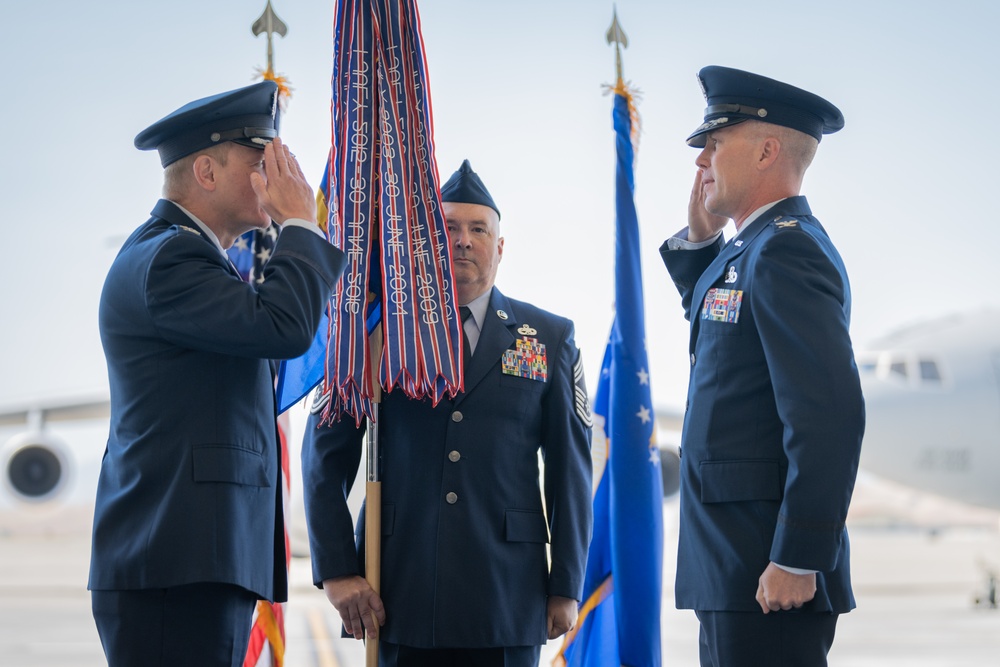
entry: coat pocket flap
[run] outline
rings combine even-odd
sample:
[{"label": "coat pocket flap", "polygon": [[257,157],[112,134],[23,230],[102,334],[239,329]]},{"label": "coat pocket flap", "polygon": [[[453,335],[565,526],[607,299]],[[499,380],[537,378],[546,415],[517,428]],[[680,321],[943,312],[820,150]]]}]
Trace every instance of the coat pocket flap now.
[{"label": "coat pocket flap", "polygon": [[220,482],[262,487],[269,486],[266,466],[260,453],[242,448],[230,446],[213,445],[195,447],[192,452],[193,462],[193,477],[195,482]]},{"label": "coat pocket flap", "polygon": [[548,530],[544,513],[535,511],[507,509],[505,513],[505,539],[509,542],[521,542],[548,543]]},{"label": "coat pocket flap", "polygon": [[767,501],[775,501],[781,499],[781,478],[780,465],[777,460],[751,460],[747,461],[703,461],[700,466],[701,478],[701,502],[706,503],[733,502],[762,500]]}]

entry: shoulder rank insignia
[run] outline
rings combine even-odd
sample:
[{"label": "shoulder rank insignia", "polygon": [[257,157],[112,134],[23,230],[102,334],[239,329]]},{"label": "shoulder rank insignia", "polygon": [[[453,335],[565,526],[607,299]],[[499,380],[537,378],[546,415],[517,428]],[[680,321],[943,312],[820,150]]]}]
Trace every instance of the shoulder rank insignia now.
[{"label": "shoulder rank insignia", "polygon": [[701,314],[701,320],[705,320],[730,323],[734,324],[738,323],[743,291],[721,288],[712,288],[706,293]]},{"label": "shoulder rank insignia", "polygon": [[324,392],[322,386],[320,386],[315,389],[312,403],[310,409],[310,413],[314,415],[319,415],[329,403],[332,395],[332,387],[330,391]]},{"label": "shoulder rank insignia", "polygon": [[774,224],[778,229],[797,228],[798,226],[798,222],[795,218],[790,220],[782,221],[778,221]]},{"label": "shoulder rank insignia", "polygon": [[574,387],[574,401],[575,411],[578,417],[586,428],[593,428],[593,420],[585,382],[582,356],[578,351],[576,360],[573,367]]},{"label": "shoulder rank insignia", "polygon": [[506,350],[502,358],[502,374],[525,378],[543,382],[547,381],[547,362],[545,345],[534,338],[524,336],[516,341],[515,348]]},{"label": "shoulder rank insignia", "polygon": [[192,227],[184,225],[178,225],[179,229],[184,231],[200,235],[200,231]]},{"label": "shoulder rank insignia", "polygon": [[526,324],[525,324],[518,328],[517,332],[525,336],[532,336],[537,335],[537,330],[533,328]]}]

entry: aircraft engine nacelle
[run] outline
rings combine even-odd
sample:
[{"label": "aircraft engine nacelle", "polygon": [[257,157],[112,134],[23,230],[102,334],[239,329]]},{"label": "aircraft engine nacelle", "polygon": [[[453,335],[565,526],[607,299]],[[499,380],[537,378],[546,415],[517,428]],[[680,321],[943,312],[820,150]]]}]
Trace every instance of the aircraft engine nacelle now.
[{"label": "aircraft engine nacelle", "polygon": [[13,436],[0,451],[0,462],[3,468],[3,490],[16,500],[26,503],[43,503],[60,498],[65,493],[72,475],[71,460],[67,448],[61,440],[43,432],[23,433]]},{"label": "aircraft engine nacelle", "polygon": [[668,499],[678,492],[680,484],[680,456],[676,448],[669,446],[662,446],[659,448],[660,458],[660,462],[664,500]]}]

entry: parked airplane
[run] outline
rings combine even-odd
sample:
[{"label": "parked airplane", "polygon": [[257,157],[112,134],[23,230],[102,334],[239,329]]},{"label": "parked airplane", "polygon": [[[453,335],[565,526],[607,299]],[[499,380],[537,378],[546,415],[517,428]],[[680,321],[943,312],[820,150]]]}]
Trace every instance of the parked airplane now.
[{"label": "parked airplane", "polygon": [[658,406],[653,409],[655,414],[657,443],[659,450],[662,484],[664,500],[671,498],[679,490],[681,433],[683,422],[683,413],[680,409],[668,406]]},{"label": "parked airplane", "polygon": [[42,397],[0,407],[0,534],[26,532],[39,533],[89,532],[100,465],[108,432],[109,401],[106,392],[80,395]]},{"label": "parked airplane", "polygon": [[857,354],[866,403],[867,421],[861,460],[862,467],[888,479],[918,489],[979,506],[1000,510],[1000,484],[997,480],[1000,459],[1000,310],[984,310],[929,321],[905,328],[875,342]]},{"label": "parked airplane", "polygon": [[[1000,430],[1000,309],[939,319],[902,329],[857,352],[866,401],[867,423],[861,466],[882,477],[928,492],[988,508],[1000,509],[1000,488],[994,471],[1000,470],[1000,445],[995,441]],[[108,398],[99,395],[40,400],[6,408],[0,414],[0,466],[3,472],[3,485],[0,489],[0,511],[21,506],[46,506],[93,502],[97,473],[107,434]],[[667,406],[656,408],[665,497],[677,490],[681,415]],[[82,440],[79,429],[91,429]]]},{"label": "parked airplane", "polygon": [[[87,459],[99,463],[106,435],[109,401],[105,394],[89,394],[75,396],[49,397],[6,406],[0,414],[0,450],[5,497],[0,495],[0,505],[13,500],[29,503],[42,503],[64,499],[76,493],[74,482],[85,482],[78,476]],[[104,435],[91,451],[72,446],[78,439],[80,429],[105,430]],[[95,475],[91,487],[97,488]]]},{"label": "parked airplane", "polygon": [[[861,457],[861,467],[879,476],[924,492],[992,509],[1000,509],[1000,487],[996,472],[1000,467],[1000,367],[1000,309],[945,317],[901,329],[856,352],[866,405],[867,421]],[[661,433],[679,435],[682,416],[669,408],[657,407],[657,419]],[[673,460],[664,455],[664,489]]]}]

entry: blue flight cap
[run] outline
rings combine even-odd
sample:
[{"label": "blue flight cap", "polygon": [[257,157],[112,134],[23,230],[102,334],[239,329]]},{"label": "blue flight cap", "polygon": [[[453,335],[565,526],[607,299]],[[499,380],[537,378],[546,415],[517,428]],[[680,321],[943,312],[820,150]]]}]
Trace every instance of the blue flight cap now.
[{"label": "blue flight cap", "polygon": [[458,169],[441,188],[441,197],[443,202],[479,204],[496,210],[499,220],[500,212],[490,194],[478,176],[472,169],[470,162],[467,158]]},{"label": "blue flight cap", "polygon": [[163,168],[183,157],[227,141],[261,149],[278,135],[278,85],[272,81],[263,81],[253,85],[193,101],[176,110],[139,133],[134,140],[136,148],[143,150],[158,150]]},{"label": "blue flight cap", "polygon": [[756,120],[793,128],[820,140],[823,134],[833,133],[844,127],[844,117],[837,107],[817,95],[781,82],[745,71],[719,66],[706,66],[699,72],[698,79],[708,105],[704,113],[704,122],[687,139],[688,145],[699,148],[705,147],[705,134],[715,129],[749,120]]}]

